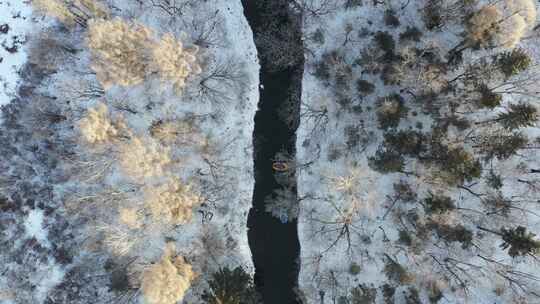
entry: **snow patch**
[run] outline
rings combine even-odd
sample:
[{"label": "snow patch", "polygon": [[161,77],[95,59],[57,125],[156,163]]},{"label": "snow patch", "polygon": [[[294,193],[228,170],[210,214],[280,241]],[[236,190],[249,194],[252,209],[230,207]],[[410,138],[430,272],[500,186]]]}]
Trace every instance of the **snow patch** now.
[{"label": "snow patch", "polygon": [[24,224],[26,231],[26,235],[30,238],[34,238],[39,241],[42,245],[47,246],[49,245],[47,237],[47,231],[43,228],[44,214],[43,210],[37,209],[32,209],[29,213],[26,219]]},{"label": "snow patch", "polygon": [[0,26],[4,26],[0,32],[0,106],[9,103],[16,93],[16,87],[19,80],[18,72],[26,61],[27,55],[25,51],[24,44],[27,38],[27,33],[30,32],[37,21],[32,18],[32,10],[28,1],[18,0],[0,0]]},{"label": "snow patch", "polygon": [[38,299],[40,299],[39,303],[43,303],[49,291],[53,289],[57,285],[61,283],[64,277],[65,273],[57,264],[51,263],[48,268],[42,269],[42,273],[41,277],[39,281],[36,285],[36,295]]}]

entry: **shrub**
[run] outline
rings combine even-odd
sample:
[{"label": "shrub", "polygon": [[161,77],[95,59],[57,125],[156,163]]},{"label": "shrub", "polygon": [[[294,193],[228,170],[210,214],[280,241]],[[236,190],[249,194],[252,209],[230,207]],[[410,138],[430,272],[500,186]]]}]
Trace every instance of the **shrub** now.
[{"label": "shrub", "polygon": [[336,51],[332,51],[326,53],[322,55],[322,60],[315,65],[315,71],[314,75],[318,78],[324,81],[329,81],[333,75],[336,87],[340,89],[348,89],[352,76],[352,69],[350,65],[346,62],[344,56],[340,52]]},{"label": "shrub", "polygon": [[349,269],[349,273],[352,275],[358,275],[361,271],[361,266],[354,262],[352,264],[351,262]]},{"label": "shrub", "polygon": [[[349,109],[351,106],[353,102],[352,98],[351,97],[341,93],[342,92],[337,92],[336,97],[335,99],[337,104],[341,106],[342,108]],[[347,90],[349,89],[347,88],[342,88]],[[348,83],[347,84],[348,86]]]}]

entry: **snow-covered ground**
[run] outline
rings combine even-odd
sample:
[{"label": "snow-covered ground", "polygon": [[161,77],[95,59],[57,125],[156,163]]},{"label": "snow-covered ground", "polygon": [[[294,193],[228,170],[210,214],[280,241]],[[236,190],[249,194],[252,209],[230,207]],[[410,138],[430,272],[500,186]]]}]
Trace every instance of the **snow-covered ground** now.
[{"label": "snow-covered ground", "polygon": [[27,33],[38,26],[39,19],[35,19],[32,15],[32,10],[28,1],[18,0],[1,0],[0,3],[0,105],[4,105],[14,98],[16,86],[19,78],[18,72],[26,60],[26,54],[24,46],[27,39]]},{"label": "snow-covered ground", "polygon": [[[492,170],[502,176],[504,186],[497,192],[479,181],[466,183],[467,189],[442,184],[418,161],[407,158],[404,173],[381,174],[368,166],[368,158],[375,154],[384,134],[377,122],[377,101],[391,93],[401,93],[411,111],[399,124],[398,129],[429,131],[435,122],[411,96],[430,82],[426,78],[411,79],[415,71],[405,71],[403,85],[384,84],[379,74],[367,72],[368,68],[382,68],[381,49],[374,46],[374,35],[380,31],[387,31],[393,37],[396,53],[410,46],[398,36],[408,27],[416,27],[424,33],[416,46],[430,49],[442,55],[461,41],[462,25],[452,20],[441,30],[427,31],[423,19],[425,1],[388,1],[374,5],[377,1],[362,1],[363,5],[333,10],[315,17],[307,16],[304,32],[307,51],[303,87],[303,104],[297,144],[299,164],[314,162],[299,172],[298,184],[300,200],[299,233],[301,241],[301,261],[300,288],[308,304],[321,303],[321,291],[326,303],[471,303],[479,304],[538,303],[540,268],[533,258],[512,258],[499,246],[502,242],[500,237],[477,230],[476,225],[494,227],[524,225],[534,233],[540,232],[537,201],[539,193],[516,180],[523,178],[538,181],[534,175],[526,174],[528,169],[539,167],[538,147],[533,141],[539,135],[537,126],[522,129],[536,148],[520,150],[518,154],[505,161],[494,160],[484,165],[483,179]],[[409,222],[414,214],[418,224],[432,220],[451,226],[462,224],[473,233],[473,247],[463,248],[459,242],[443,241],[432,228],[426,231],[428,242]],[[480,202],[493,193],[501,193],[529,212],[517,211],[507,218],[491,216]],[[456,202],[458,210],[431,217],[423,212],[422,200],[432,192],[449,196]],[[463,116],[473,121],[482,121],[504,110],[504,106],[516,101],[516,95],[505,94],[501,106],[493,110],[482,110]],[[407,203],[395,197],[395,186],[407,182],[415,199]],[[538,62],[538,38],[522,40],[521,45]],[[391,278],[386,272],[396,261],[407,274],[399,278]],[[482,51],[465,51],[465,63],[491,53]],[[358,79],[373,84],[372,92],[363,95],[357,88]],[[399,25],[390,26],[384,15],[391,9],[399,19]],[[515,275],[525,282],[527,292],[503,276]],[[328,55],[329,77],[318,65],[324,59]],[[466,135],[452,128],[449,133],[451,138],[464,139]],[[341,84],[333,76],[339,71],[343,77]],[[371,60],[359,62],[358,58],[371,56]],[[533,74],[538,74],[537,65],[532,65]],[[324,1],[306,1],[306,3],[328,3]],[[476,127],[478,133],[486,130]],[[461,280],[466,288],[459,287]],[[415,302],[417,290],[419,302]],[[466,143],[466,149],[473,149]],[[404,88],[413,88],[408,92]]]}]

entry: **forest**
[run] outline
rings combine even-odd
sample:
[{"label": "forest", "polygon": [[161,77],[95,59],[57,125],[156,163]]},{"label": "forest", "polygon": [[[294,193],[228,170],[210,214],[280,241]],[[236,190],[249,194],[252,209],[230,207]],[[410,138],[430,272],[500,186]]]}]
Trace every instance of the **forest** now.
[{"label": "forest", "polygon": [[[270,300],[271,270],[281,267],[292,276],[276,279],[276,286],[293,278],[297,283],[275,292],[295,295],[290,304],[472,304],[540,303],[540,70],[540,27],[535,0],[0,0],[0,171],[0,304],[45,304],[134,303],[151,304],[289,304]],[[285,232],[300,245],[298,254],[280,234]],[[298,256],[293,260],[278,260],[287,254]]]}]

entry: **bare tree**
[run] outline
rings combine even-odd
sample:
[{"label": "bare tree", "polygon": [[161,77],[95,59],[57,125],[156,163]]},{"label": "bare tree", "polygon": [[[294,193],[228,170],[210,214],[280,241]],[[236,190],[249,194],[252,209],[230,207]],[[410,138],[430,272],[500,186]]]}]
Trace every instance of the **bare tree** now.
[{"label": "bare tree", "polygon": [[[193,0],[145,0],[149,1],[152,6],[159,9],[167,14],[172,17],[183,16],[186,9],[187,8],[194,5],[195,1]],[[141,2],[144,0],[140,0]]]},{"label": "bare tree", "polygon": [[187,88],[186,95],[198,98],[202,101],[218,104],[225,102],[229,102],[236,98],[235,92],[245,84],[245,74],[242,65],[237,61],[231,58],[229,60],[216,62],[215,61],[207,62],[204,66],[202,73],[194,80],[195,84]]}]

